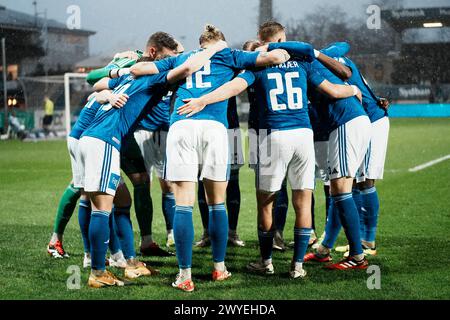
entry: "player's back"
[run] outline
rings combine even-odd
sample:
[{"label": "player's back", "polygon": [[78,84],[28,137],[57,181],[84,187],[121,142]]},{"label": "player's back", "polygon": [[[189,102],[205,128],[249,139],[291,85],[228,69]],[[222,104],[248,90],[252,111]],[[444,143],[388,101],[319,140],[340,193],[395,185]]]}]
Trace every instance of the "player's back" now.
[{"label": "player's back", "polygon": [[363,97],[362,102],[364,109],[372,122],[387,116],[387,112],[378,106],[378,99],[370,87],[368,83],[356,65],[352,60],[347,57],[343,57],[338,60],[352,69],[352,75],[347,81],[349,84],[356,85],[361,91]]},{"label": "player's back", "polygon": [[[331,131],[343,124],[359,116],[367,115],[366,114],[359,100],[355,97],[348,97],[350,98],[336,99],[328,98],[328,110],[330,130]],[[335,75],[327,68],[323,65],[317,60],[315,61],[311,63],[313,70],[317,72],[330,82],[334,84],[342,85],[347,84]],[[315,103],[311,101],[313,104]]]},{"label": "player's back", "polygon": [[[185,115],[178,115],[176,110],[184,104],[183,99],[198,98],[213,91],[233,79],[238,71],[247,67],[253,67],[256,61],[257,53],[244,52],[239,50],[232,50],[227,48],[217,53],[216,53],[204,67],[187,78],[179,86],[175,96],[174,109],[171,115],[171,124],[179,120],[187,119]],[[211,105],[188,119],[209,120],[213,120],[218,121],[228,127],[227,114],[227,109],[228,101],[223,101]],[[180,65],[193,55],[203,49],[200,49],[183,54],[179,56],[156,62],[157,67],[160,71],[174,68]]]},{"label": "player's back", "polygon": [[253,85],[255,90],[256,104],[258,107],[258,115],[259,129],[271,129],[286,130],[298,128],[311,128],[308,112],[306,92],[307,88],[308,66],[306,62],[296,61],[289,61],[283,64],[276,65],[260,69],[254,70],[255,81]]}]

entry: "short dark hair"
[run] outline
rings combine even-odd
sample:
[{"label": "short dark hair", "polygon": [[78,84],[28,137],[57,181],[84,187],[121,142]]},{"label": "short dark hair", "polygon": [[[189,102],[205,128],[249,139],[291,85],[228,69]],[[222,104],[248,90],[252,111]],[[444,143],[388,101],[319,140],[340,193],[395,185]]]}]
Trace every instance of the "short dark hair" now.
[{"label": "short dark hair", "polygon": [[155,33],[151,35],[147,43],[147,47],[151,47],[152,46],[156,48],[157,50],[161,50],[164,48],[166,48],[170,50],[176,51],[178,47],[178,44],[173,37],[169,34],[165,32],[160,31]]},{"label": "short dark hair", "polygon": [[208,24],[207,24],[204,29],[204,30],[199,39],[199,41],[200,45],[201,45],[206,42],[223,40],[224,41],[225,41],[225,37],[223,33],[216,27],[214,25]]},{"label": "short dark hair", "polygon": [[267,41],[269,38],[280,32],[285,30],[284,26],[279,23],[275,21],[268,21],[260,25],[258,33],[259,38],[263,41]]}]

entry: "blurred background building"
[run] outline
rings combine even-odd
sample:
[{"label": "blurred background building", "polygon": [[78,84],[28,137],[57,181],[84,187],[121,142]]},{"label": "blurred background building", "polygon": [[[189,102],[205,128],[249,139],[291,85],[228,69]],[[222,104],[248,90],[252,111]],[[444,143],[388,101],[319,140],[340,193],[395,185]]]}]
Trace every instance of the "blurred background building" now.
[{"label": "blurred background building", "polygon": [[[35,15],[23,13],[0,6],[0,38],[6,38],[7,68],[7,80],[8,106],[15,109],[16,113],[25,118],[27,129],[39,125],[42,115],[40,111],[35,115],[34,110],[42,109],[44,95],[48,94],[55,103],[57,109],[61,109],[64,104],[64,93],[62,87],[64,73],[73,71],[75,64],[89,57],[89,37],[96,33],[88,30],[68,29],[64,23],[46,18],[46,12],[39,13],[36,9]],[[55,124],[59,124],[60,112],[56,115]],[[0,72],[4,68],[0,66]]]},{"label": "blurred background building", "polygon": [[[391,115],[425,115],[431,110],[439,115],[440,110],[449,113],[450,98],[450,6],[427,8],[403,6],[403,1],[373,0],[374,4],[380,5],[381,28],[373,29],[367,27],[368,14],[351,15],[330,1],[329,5],[311,5],[312,10],[300,17],[285,21],[277,17],[277,0],[259,0],[259,12],[255,11],[255,25],[271,19],[279,20],[286,26],[289,39],[310,42],[318,49],[332,42],[345,40],[351,44],[350,56],[359,66],[363,74],[378,94],[388,98],[396,105],[391,110]],[[115,52],[109,52],[102,55],[90,55],[89,39],[97,32],[83,29],[69,29],[66,24],[46,17],[46,11],[39,12],[35,1],[35,14],[28,14],[9,9],[0,5],[0,38],[6,38],[7,76],[7,107],[21,116],[29,129],[38,128],[42,115],[43,98],[46,93],[55,103],[55,125],[63,127],[64,92],[63,75],[67,72],[77,72],[84,73],[107,64]],[[81,81],[77,81],[71,84],[71,102],[74,106],[75,119],[91,87]],[[240,97],[240,105],[241,122],[246,120],[248,108],[245,94]],[[0,111],[0,129],[3,123],[4,113]],[[0,87],[4,87],[0,76]]]}]

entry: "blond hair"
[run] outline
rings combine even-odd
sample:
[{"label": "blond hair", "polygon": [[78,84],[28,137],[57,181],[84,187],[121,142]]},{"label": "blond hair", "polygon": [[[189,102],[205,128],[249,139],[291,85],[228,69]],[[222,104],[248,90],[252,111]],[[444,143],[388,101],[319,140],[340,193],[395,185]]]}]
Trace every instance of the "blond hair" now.
[{"label": "blond hair", "polygon": [[199,44],[201,45],[209,42],[222,40],[225,41],[225,37],[224,35],[218,28],[211,24],[206,24],[202,33],[199,39]]}]

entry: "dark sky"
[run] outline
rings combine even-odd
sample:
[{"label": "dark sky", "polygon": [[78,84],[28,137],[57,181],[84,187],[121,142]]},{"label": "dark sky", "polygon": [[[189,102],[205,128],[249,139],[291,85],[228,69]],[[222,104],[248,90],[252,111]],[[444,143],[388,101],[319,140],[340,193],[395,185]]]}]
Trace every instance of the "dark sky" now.
[{"label": "dark sky", "polygon": [[[153,32],[162,30],[170,33],[182,41],[187,49],[192,49],[197,46],[198,37],[205,23],[212,23],[218,26],[224,33],[231,44],[241,43],[250,38],[255,38],[258,13],[258,0],[130,0],[124,1],[90,0],[38,0],[38,12],[47,9],[49,18],[64,22],[68,19],[67,7],[74,4],[80,6],[81,12],[81,28],[97,31],[97,35],[91,38],[91,54],[101,53],[110,54],[114,51],[130,48],[143,48],[148,36]],[[311,0],[274,0],[275,16],[283,22],[300,18],[306,13],[311,12],[316,6],[331,4],[340,6],[344,11],[350,15],[361,18],[366,17],[366,9],[371,0],[348,0],[339,2],[330,0],[315,0],[313,5]],[[12,9],[33,14],[34,8],[31,0],[0,0],[0,4]],[[404,0],[405,7],[444,6],[449,6],[449,0],[428,0],[425,5],[422,0]]]}]

